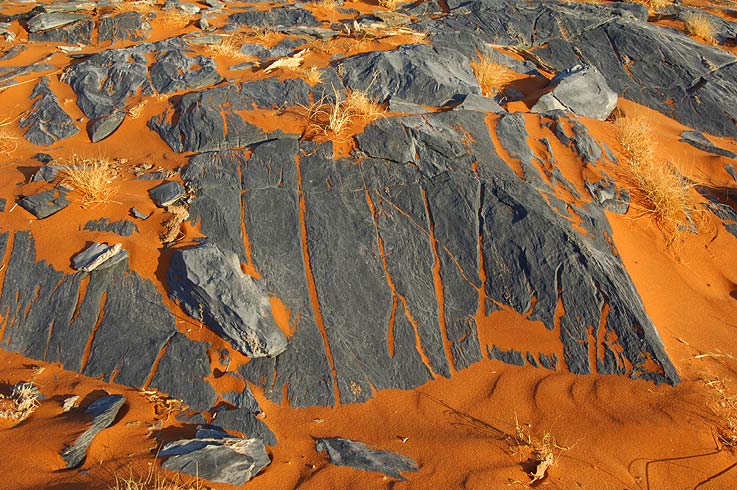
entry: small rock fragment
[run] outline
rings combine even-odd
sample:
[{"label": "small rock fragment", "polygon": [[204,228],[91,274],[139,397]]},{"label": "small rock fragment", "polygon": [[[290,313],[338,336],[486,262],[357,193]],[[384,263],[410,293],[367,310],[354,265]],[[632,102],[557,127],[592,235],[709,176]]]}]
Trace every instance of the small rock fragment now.
[{"label": "small rock fragment", "polygon": [[164,208],[176,202],[184,195],[185,191],[184,187],[176,181],[168,181],[155,187],[149,191],[149,195],[158,207]]},{"label": "small rock fragment", "polygon": [[70,203],[66,198],[67,192],[60,189],[50,189],[37,194],[24,197],[17,203],[22,207],[39,219],[43,219],[48,217],[67,207]]},{"label": "small rock fragment", "polygon": [[100,269],[109,267],[119,262],[128,257],[128,252],[122,249],[122,244],[109,245],[106,243],[93,242],[89,247],[71,258],[72,268],[79,271],[90,272],[96,269]]},{"label": "small rock fragment", "polygon": [[78,401],[80,397],[79,395],[74,395],[65,399],[63,402],[62,408],[63,412],[67,412],[74,408],[78,406],[77,400]]},{"label": "small rock fragment", "polygon": [[374,449],[361,442],[340,438],[322,438],[316,440],[316,451],[326,451],[332,464],[351,467],[367,471],[383,473],[400,480],[405,480],[401,472],[415,472],[419,469],[415,461],[405,456],[395,453]]},{"label": "small rock fragment", "polygon": [[86,409],[85,413],[93,417],[91,426],[71,445],[65,448],[61,454],[66,464],[66,468],[76,468],[82,463],[86,455],[86,451],[94,438],[99,432],[108,427],[113,423],[121,407],[125,404],[126,400],[124,396],[116,394],[106,396],[95,401]]}]

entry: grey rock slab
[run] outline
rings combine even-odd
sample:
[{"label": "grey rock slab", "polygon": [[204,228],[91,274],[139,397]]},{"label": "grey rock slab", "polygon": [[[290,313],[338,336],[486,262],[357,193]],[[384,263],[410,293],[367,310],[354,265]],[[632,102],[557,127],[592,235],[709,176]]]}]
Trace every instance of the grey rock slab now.
[{"label": "grey rock slab", "polygon": [[161,466],[166,469],[195,476],[209,481],[239,486],[243,485],[270,464],[271,460],[262,441],[256,438],[246,439],[223,436],[219,431],[215,431],[212,437],[177,441],[164,445],[159,453],[159,457],[169,457]]},{"label": "grey rock slab", "polygon": [[469,59],[456,51],[421,44],[417,45],[406,45],[391,51],[380,51],[353,56],[342,61],[338,65],[345,73],[343,80],[346,86],[356,89],[368,91],[369,95],[381,102],[391,97],[398,97],[413,103],[431,106],[440,106],[459,94],[480,94],[481,90],[477,80],[470,67]]},{"label": "grey rock slab", "polygon": [[126,116],[125,112],[121,110],[114,110],[112,113],[104,115],[97,119],[90,122],[87,129],[90,139],[93,143],[101,141],[109,136],[120,127]]},{"label": "grey rock slab", "polygon": [[146,214],[140,211],[136,208],[135,207],[130,210],[132,216],[138,219],[144,220],[148,219],[151,215],[153,213]]},{"label": "grey rock slab", "polygon": [[98,433],[113,424],[120,408],[126,403],[126,398],[121,395],[108,395],[93,402],[84,412],[93,417],[92,424],[74,443],[63,450],[61,454],[66,464],[65,468],[76,468],[83,462],[88,448]]},{"label": "grey rock slab", "polygon": [[697,131],[686,130],[681,133],[681,140],[705,152],[733,159],[737,159],[737,154],[733,152],[717,146],[713,143],[701,133]]},{"label": "grey rock slab", "polygon": [[84,19],[88,19],[90,17],[84,14],[66,13],[41,13],[31,18],[27,24],[28,30],[33,33],[61,27]]},{"label": "grey rock slab", "polygon": [[41,167],[35,172],[31,178],[31,182],[39,182],[44,181],[49,183],[53,182],[57,179],[59,172],[63,170],[64,167],[61,167],[53,165],[45,165]]},{"label": "grey rock slab", "polygon": [[[29,41],[36,42],[56,42],[70,44],[90,44],[92,41],[92,32],[94,28],[94,21],[91,16],[83,16],[80,19],[57,27],[44,30],[33,31],[28,34]],[[42,15],[75,15],[73,14],[39,14]]]},{"label": "grey rock slab", "polygon": [[240,12],[233,14],[228,17],[228,23],[237,25],[258,26],[269,26],[276,27],[283,26],[287,27],[294,26],[320,26],[320,23],[310,11],[301,8],[287,7],[278,7],[265,10]]},{"label": "grey rock slab", "polygon": [[33,195],[23,197],[18,202],[18,204],[39,219],[44,219],[60,211],[71,203],[66,199],[66,192],[59,189],[50,189]]},{"label": "grey rock slab", "polygon": [[149,195],[156,205],[163,208],[175,203],[184,196],[185,190],[183,186],[178,181],[167,181],[149,190]]},{"label": "grey rock slab", "polygon": [[251,438],[257,438],[263,441],[267,445],[272,446],[277,444],[276,436],[273,433],[263,421],[257,417],[255,413],[249,407],[230,409],[222,408],[217,411],[213,421],[224,428],[242,433]]},{"label": "grey rock slab", "polygon": [[122,244],[109,245],[105,243],[94,242],[81,252],[72,257],[71,261],[73,269],[85,272],[90,272],[96,269],[109,267],[123,260],[127,257],[127,251],[122,249]]},{"label": "grey rock slab", "polygon": [[123,236],[130,236],[135,232],[140,232],[136,224],[128,220],[111,221],[107,218],[100,218],[100,219],[88,221],[84,226],[84,230],[89,231],[98,231],[111,232]]},{"label": "grey rock slab", "polygon": [[456,110],[469,110],[486,112],[501,113],[506,112],[498,103],[495,99],[478,95],[479,94],[469,94],[464,97],[462,102],[453,109]]},{"label": "grey rock slab", "polygon": [[208,410],[215,404],[216,396],[214,388],[204,378],[211,373],[207,348],[207,344],[190,340],[186,336],[176,333],[168,344],[149,386],[176,399],[182,400],[188,405],[190,410]]},{"label": "grey rock slab", "polygon": [[226,254],[213,244],[206,243],[196,247],[176,250],[171,258],[168,279],[170,295],[181,303],[182,307],[193,317],[205,321],[210,328],[230,341],[235,349],[250,357],[273,357],[283,352],[287,347],[287,339],[274,320],[268,295],[258,282],[241,271],[237,258],[234,254]]},{"label": "grey rock slab", "polygon": [[49,145],[66,138],[73,136],[79,132],[72,118],[64,111],[55,95],[50,88],[46,77],[42,77],[36,85],[31,95],[31,99],[36,99],[28,112],[19,119],[19,127],[26,130],[24,137],[31,143],[37,145]]},{"label": "grey rock slab", "polygon": [[419,468],[414,460],[403,455],[373,448],[361,442],[340,438],[319,438],[315,440],[317,452],[325,451],[329,457],[331,463],[340,466],[347,466],[366,471],[383,473],[391,477],[401,480],[406,480],[401,473],[408,472],[417,472]]},{"label": "grey rock slab", "polygon": [[604,77],[597,68],[591,65],[577,65],[562,72],[552,79],[548,86],[549,92],[545,93],[531,109],[531,111],[541,113],[559,109],[571,112],[575,114],[600,120],[604,120],[609,116],[616,106],[618,98],[617,94],[610,89]]},{"label": "grey rock slab", "polygon": [[98,24],[99,42],[108,41],[114,44],[120,41],[144,41],[150,34],[151,26],[144,15],[138,12],[124,12],[119,14],[101,17]]}]

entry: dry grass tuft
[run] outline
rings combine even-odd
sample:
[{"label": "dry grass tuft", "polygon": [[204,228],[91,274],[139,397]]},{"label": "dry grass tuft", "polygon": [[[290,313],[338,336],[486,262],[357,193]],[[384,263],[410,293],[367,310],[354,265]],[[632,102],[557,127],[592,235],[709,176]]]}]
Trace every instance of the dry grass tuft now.
[{"label": "dry grass tuft", "polygon": [[325,10],[332,11],[342,6],[342,4],[336,0],[316,0],[307,4],[309,7],[316,8],[320,8]]},{"label": "dry grass tuft", "polygon": [[203,47],[203,51],[210,56],[221,56],[240,61],[258,62],[258,57],[246,54],[241,51],[241,48],[244,43],[244,39],[242,35],[238,34],[230,36],[221,39],[220,43],[216,44],[206,45]]},{"label": "dry grass tuft", "polygon": [[12,387],[10,395],[7,396],[0,394],[0,419],[6,419],[19,422],[29,417],[36,409],[39,405],[38,400],[41,394],[37,387],[32,383],[25,382],[17,384]]},{"label": "dry grass tuft", "polygon": [[322,82],[323,70],[315,66],[311,66],[310,68],[304,68],[299,72],[303,79],[311,85],[313,86],[318,84]]},{"label": "dry grass tuft", "polygon": [[83,158],[75,155],[63,172],[62,184],[73,188],[81,193],[80,201],[83,207],[109,202],[120,188],[115,181],[119,178],[118,168],[114,163],[105,158]]},{"label": "dry grass tuft", "polygon": [[403,0],[378,0],[378,3],[380,6],[392,11],[396,10],[398,8],[403,4],[406,2]]},{"label": "dry grass tuft", "polygon": [[322,134],[335,141],[344,141],[349,137],[345,135],[354,122],[369,122],[384,116],[384,111],[379,104],[371,100],[365,92],[357,90],[349,90],[345,98],[333,87],[334,98],[333,102],[328,102],[325,96],[308,107],[304,107],[309,123],[307,133]]},{"label": "dry grass tuft", "polygon": [[514,80],[515,72],[507,67],[486,56],[482,55],[478,61],[472,61],[470,64],[475,75],[481,86],[483,95],[491,97],[496,95],[510,82]]},{"label": "dry grass tuft", "polygon": [[654,13],[659,11],[663,8],[671,4],[672,2],[668,0],[636,0],[640,3],[646,6],[651,13]]},{"label": "dry grass tuft", "polygon": [[134,12],[143,13],[150,13],[156,10],[156,6],[153,0],[142,0],[130,1],[124,0],[114,6],[113,11],[116,13]]},{"label": "dry grass tuft", "polygon": [[252,26],[250,32],[246,34],[250,40],[259,43],[259,44],[270,45],[279,41],[283,36],[283,34],[278,32],[271,27]]},{"label": "dry grass tuft", "polygon": [[513,438],[516,453],[525,456],[530,469],[529,474],[531,478],[531,483],[541,480],[546,476],[549,469],[555,462],[556,458],[554,452],[557,450],[559,454],[568,449],[557,444],[554,436],[549,432],[545,432],[541,439],[534,438],[531,433],[531,426],[528,424],[522,425],[515,414],[515,434]]},{"label": "dry grass tuft", "polygon": [[715,438],[721,446],[732,447],[737,446],[737,395],[732,394],[728,386],[729,380],[725,378],[715,377],[707,377],[702,379],[704,383],[709,390],[711,401],[708,408],[711,413],[711,420],[714,427]]},{"label": "dry grass tuft", "polygon": [[711,20],[706,14],[696,13],[689,16],[684,22],[686,30],[689,34],[696,36],[711,44],[717,43],[714,36],[715,30]]},{"label": "dry grass tuft", "polygon": [[165,230],[160,236],[161,242],[164,243],[170,243],[176,241],[182,237],[181,226],[189,217],[189,212],[185,207],[177,205],[171,205],[166,208],[166,211],[171,215],[162,221],[162,225]]},{"label": "dry grass tuft", "polygon": [[145,99],[132,106],[127,110],[127,114],[130,119],[136,119],[140,118],[147,103]]},{"label": "dry grass tuft", "polygon": [[194,20],[195,16],[176,8],[169,8],[163,10],[161,13],[157,15],[157,19],[168,25],[180,27],[184,27],[190,24]]},{"label": "dry grass tuft", "polygon": [[185,479],[179,474],[172,478],[164,476],[160,474],[154,462],[147,473],[143,475],[134,475],[131,469],[127,478],[116,474],[114,485],[108,486],[109,490],[206,490],[198,476]]},{"label": "dry grass tuft", "polygon": [[10,117],[0,117],[0,155],[9,155],[16,151],[19,145],[19,137],[11,127],[10,127],[13,121]]},{"label": "dry grass tuft", "polygon": [[644,212],[652,215],[668,240],[669,244],[676,242],[684,234],[689,231],[698,231],[703,227],[706,216],[699,200],[694,193],[693,184],[683,177],[671,163],[659,161],[656,157],[655,136],[654,129],[644,117],[637,116],[617,117],[614,122],[619,142],[625,152],[624,177],[632,187],[634,201],[641,201]]}]

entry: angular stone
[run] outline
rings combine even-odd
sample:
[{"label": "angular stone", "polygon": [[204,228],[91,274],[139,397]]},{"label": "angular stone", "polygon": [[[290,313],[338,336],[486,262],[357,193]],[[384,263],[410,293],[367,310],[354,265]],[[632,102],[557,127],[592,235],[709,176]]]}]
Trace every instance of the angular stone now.
[{"label": "angular stone", "polygon": [[347,466],[366,471],[383,473],[389,476],[403,481],[407,479],[400,473],[407,472],[418,472],[419,468],[414,460],[399,454],[375,449],[361,442],[340,438],[319,438],[315,440],[317,452],[325,451],[329,457],[331,463],[340,466]]},{"label": "angular stone", "polygon": [[84,412],[93,417],[91,426],[71,445],[65,448],[61,454],[66,464],[65,468],[76,468],[82,463],[86,455],[87,450],[95,436],[104,429],[112,425],[120,409],[126,402],[126,398],[121,395],[108,395],[93,402]]},{"label": "angular stone", "polygon": [[250,357],[273,357],[283,352],[287,347],[287,339],[274,320],[268,295],[256,281],[242,272],[236,256],[224,254],[215,244],[207,243],[196,247],[176,250],[171,258],[168,279],[170,295],[181,303],[182,307],[194,318],[205,321],[210,328],[230,341],[235,349]]},{"label": "angular stone", "polygon": [[[70,22],[65,22],[60,26],[43,30],[33,31],[29,33],[29,40],[35,42],[59,42],[69,44],[90,44],[92,40],[92,33],[94,26],[94,21],[91,16],[83,15],[77,20]],[[41,14],[39,15],[58,16],[75,16],[78,14]],[[38,21],[39,26],[44,25],[44,22],[55,22],[53,20]],[[34,21],[35,17],[28,22]]]},{"label": "angular stone", "polygon": [[105,16],[100,18],[98,28],[100,42],[109,41],[114,44],[119,41],[141,41],[147,38],[150,33],[151,27],[144,15],[138,12],[124,12],[119,14],[110,16]]},{"label": "angular stone", "polygon": [[91,121],[87,128],[90,139],[93,143],[98,142],[106,138],[116,130],[117,130],[124,120],[126,116],[125,112],[121,110],[114,110],[109,114],[105,115],[95,120]]},{"label": "angular stone", "polygon": [[39,219],[43,219],[48,217],[67,207],[70,203],[66,198],[66,192],[59,189],[50,189],[40,193],[24,197],[17,203],[22,207]]},{"label": "angular stone", "polygon": [[532,112],[542,113],[554,110],[562,110],[583,116],[605,121],[617,105],[618,95],[610,89],[605,79],[596,67],[589,65],[577,65],[560,73],[549,82],[548,87],[549,92],[545,93],[531,109]]},{"label": "angular stone", "polygon": [[246,439],[236,438],[214,427],[210,428],[199,428],[196,439],[182,440],[169,443],[163,446],[158,457],[169,457],[161,466],[166,469],[195,476],[209,481],[237,486],[243,485],[269,465],[271,461],[265,449],[263,442],[256,438]]},{"label": "angular stone", "polygon": [[149,195],[158,207],[164,208],[175,203],[184,196],[185,190],[183,186],[178,181],[167,181],[149,190]]},{"label": "angular stone", "polygon": [[469,110],[486,112],[501,113],[506,112],[496,101],[495,99],[481,96],[476,94],[467,94],[461,103],[454,108],[454,110]]},{"label": "angular stone", "polygon": [[128,256],[127,251],[123,250],[121,244],[110,245],[103,243],[94,242],[81,252],[72,257],[71,261],[73,269],[85,272],[90,272],[99,268],[101,269],[109,267],[123,260]]}]

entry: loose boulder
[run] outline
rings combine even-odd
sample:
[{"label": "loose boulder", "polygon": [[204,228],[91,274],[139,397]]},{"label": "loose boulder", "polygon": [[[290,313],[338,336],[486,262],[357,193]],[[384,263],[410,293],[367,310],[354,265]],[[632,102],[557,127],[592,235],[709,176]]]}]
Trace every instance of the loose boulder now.
[{"label": "loose boulder", "polygon": [[617,94],[611,90],[602,74],[593,65],[577,65],[560,73],[552,79],[548,86],[549,92],[543,95],[532,108],[532,112],[541,113],[557,109],[600,120],[604,120],[609,116],[616,106],[618,98]]},{"label": "loose boulder", "polygon": [[199,477],[210,481],[238,486],[243,485],[269,465],[271,461],[262,441],[256,438],[246,439],[234,437],[215,426],[199,426],[195,438],[171,442],[163,446],[158,456],[170,458],[161,466],[166,469]]},{"label": "loose boulder", "polygon": [[283,352],[287,346],[287,339],[274,320],[268,295],[255,279],[243,273],[237,258],[234,254],[226,254],[214,244],[207,243],[196,247],[176,250],[172,256],[168,276],[170,295],[181,303],[184,309],[193,317],[205,321],[210,328],[230,341],[235,349],[250,357],[273,357]]}]

